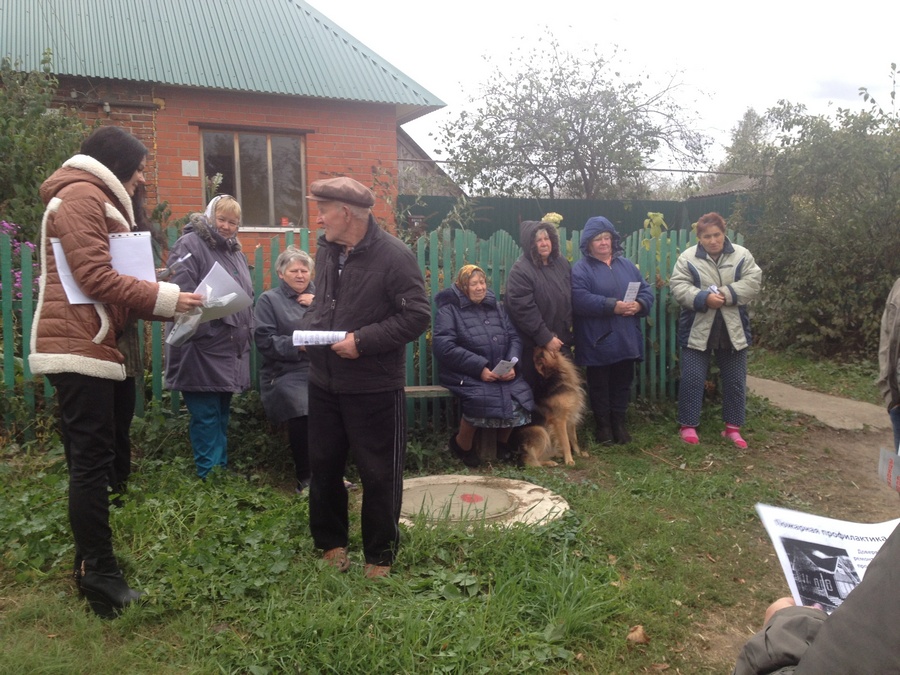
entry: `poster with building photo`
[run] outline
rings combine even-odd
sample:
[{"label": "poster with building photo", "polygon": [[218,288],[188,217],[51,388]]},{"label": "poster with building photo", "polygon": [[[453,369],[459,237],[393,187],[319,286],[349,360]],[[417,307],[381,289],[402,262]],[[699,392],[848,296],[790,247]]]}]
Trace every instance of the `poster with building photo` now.
[{"label": "poster with building photo", "polygon": [[869,564],[898,523],[900,519],[874,524],[854,523],[757,503],[756,509],[773,544],[795,602],[799,605],[817,605],[829,613],[836,609],[862,579]]}]

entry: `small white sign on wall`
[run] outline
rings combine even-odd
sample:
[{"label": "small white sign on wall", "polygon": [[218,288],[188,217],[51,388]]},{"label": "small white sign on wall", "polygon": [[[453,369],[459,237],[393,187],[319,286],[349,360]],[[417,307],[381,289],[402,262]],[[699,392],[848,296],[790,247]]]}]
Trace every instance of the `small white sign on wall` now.
[{"label": "small white sign on wall", "polygon": [[199,177],[199,162],[195,160],[182,160],[182,177]]}]

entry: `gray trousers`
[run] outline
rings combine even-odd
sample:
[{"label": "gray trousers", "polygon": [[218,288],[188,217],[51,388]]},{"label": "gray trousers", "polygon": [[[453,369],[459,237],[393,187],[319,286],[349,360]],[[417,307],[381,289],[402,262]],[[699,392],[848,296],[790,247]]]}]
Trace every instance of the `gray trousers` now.
[{"label": "gray trousers", "polygon": [[725,423],[741,427],[745,421],[746,404],[747,349],[736,351],[732,349],[698,350],[685,347],[681,350],[679,394],[678,401],[678,423],[683,426],[695,427],[699,425],[711,352],[715,351],[715,357],[720,373],[723,403],[722,408],[722,417]]}]

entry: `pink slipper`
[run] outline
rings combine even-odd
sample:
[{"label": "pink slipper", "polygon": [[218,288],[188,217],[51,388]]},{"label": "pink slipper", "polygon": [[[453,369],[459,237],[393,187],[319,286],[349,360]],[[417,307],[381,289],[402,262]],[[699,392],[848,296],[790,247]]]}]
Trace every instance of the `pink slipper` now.
[{"label": "pink slipper", "polygon": [[685,442],[692,445],[699,444],[699,438],[696,431],[695,427],[682,426],[679,432],[681,439]]},{"label": "pink slipper", "polygon": [[725,430],[721,432],[722,437],[732,441],[737,448],[742,449],[746,449],[748,446],[747,442],[741,437],[739,429],[741,428],[731,425],[726,425]]}]

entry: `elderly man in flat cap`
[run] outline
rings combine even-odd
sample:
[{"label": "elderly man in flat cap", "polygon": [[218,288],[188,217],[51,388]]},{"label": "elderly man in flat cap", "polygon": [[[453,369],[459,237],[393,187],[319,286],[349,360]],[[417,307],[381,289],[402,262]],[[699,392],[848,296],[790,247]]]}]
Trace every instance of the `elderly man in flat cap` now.
[{"label": "elderly man in flat cap", "polygon": [[310,526],[315,545],[324,552],[324,561],[342,572],[348,570],[348,495],[342,479],[349,452],[353,454],[363,486],[362,531],[366,577],[375,578],[388,575],[399,544],[399,520],[406,447],[405,344],[417,338],[428,326],[431,314],[423,278],[413,254],[404,243],[379,227],[370,211],[376,199],[368,188],[349,177],[315,180],[307,198],[316,202],[318,209],[317,225],[325,231],[316,244],[317,295],[304,318],[304,329],[348,332],[345,339],[331,346],[308,347],[310,362],[309,384]]}]

